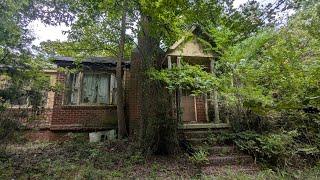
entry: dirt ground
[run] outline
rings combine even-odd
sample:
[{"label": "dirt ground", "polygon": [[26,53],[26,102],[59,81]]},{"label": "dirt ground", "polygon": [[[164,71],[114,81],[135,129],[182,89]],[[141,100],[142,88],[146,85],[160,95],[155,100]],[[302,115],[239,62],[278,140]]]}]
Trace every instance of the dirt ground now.
[{"label": "dirt ground", "polygon": [[313,169],[305,171],[295,171],[288,172],[286,171],[276,172],[269,170],[265,170],[253,175],[243,174],[234,171],[235,167],[226,168],[227,170],[218,174],[204,175],[190,159],[188,155],[182,153],[174,156],[150,156],[146,157],[139,153],[134,144],[126,140],[122,140],[108,141],[100,143],[90,143],[83,137],[73,136],[67,140],[50,142],[48,141],[16,141],[8,145],[5,151],[0,152],[0,180],[13,179],[95,179],[316,179],[320,178],[320,170],[319,166]]},{"label": "dirt ground", "polygon": [[13,143],[7,146],[5,154],[0,157],[0,179],[97,179],[120,178],[150,178],[154,177],[163,178],[189,178],[197,176],[197,169],[188,158],[188,156],[183,154],[175,156],[153,156],[145,157],[141,155],[137,149],[135,149],[133,144],[128,141],[109,141],[101,143],[88,143],[86,140],[74,138],[63,142],[25,142],[17,144]]}]

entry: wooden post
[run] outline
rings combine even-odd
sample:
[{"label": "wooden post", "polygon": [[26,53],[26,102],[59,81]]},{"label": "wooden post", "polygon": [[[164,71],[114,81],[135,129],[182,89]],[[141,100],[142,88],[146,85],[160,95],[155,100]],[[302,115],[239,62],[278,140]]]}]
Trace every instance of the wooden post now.
[{"label": "wooden post", "polygon": [[81,90],[82,92],[81,88],[81,85],[83,77],[83,72],[79,72],[78,76],[76,80],[77,97],[77,105],[81,104]]},{"label": "wooden post", "polygon": [[172,65],[171,56],[168,56],[168,69],[172,69]]},{"label": "wooden post", "polygon": [[180,67],[181,65],[181,57],[179,55],[177,58],[177,66]]},{"label": "wooden post", "polygon": [[[176,101],[177,101],[177,97],[175,94],[175,99],[173,95],[172,94],[171,99],[171,111],[172,111],[170,115],[170,116],[174,117],[174,116],[178,117],[178,115],[174,113],[175,107],[177,108]],[[168,56],[167,59],[168,69],[172,69],[172,63],[171,56]],[[178,113],[178,111],[175,112]]]},{"label": "wooden post", "polygon": [[[213,102],[211,101],[213,103],[214,109],[215,118],[214,122],[216,123],[220,123],[219,112],[218,97],[218,93],[216,89],[216,87],[213,92],[213,93],[210,94],[210,99],[214,101]],[[212,57],[210,64],[210,70],[214,77],[215,76],[216,76],[215,72],[215,68],[214,64],[215,64],[214,60]]]},{"label": "wooden post", "polygon": [[193,97],[194,103],[195,117],[195,121],[198,122],[197,113],[197,105],[196,96]]},{"label": "wooden post", "polygon": [[204,103],[205,107],[205,111],[206,121],[209,122],[209,118],[208,107],[208,98],[207,94],[204,94],[204,98],[205,104]]},{"label": "wooden post", "polygon": [[[182,118],[181,113],[182,112],[181,109],[181,97],[182,91],[180,87],[179,87],[176,93],[177,101],[177,116],[178,122],[182,122]],[[177,57],[177,67],[180,67],[181,65],[181,57],[179,57],[181,56]]]}]

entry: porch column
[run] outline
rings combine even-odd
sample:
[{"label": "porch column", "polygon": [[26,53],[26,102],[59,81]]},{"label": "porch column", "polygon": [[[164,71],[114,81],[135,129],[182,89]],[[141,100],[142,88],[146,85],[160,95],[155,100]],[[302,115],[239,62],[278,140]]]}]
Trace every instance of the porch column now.
[{"label": "porch column", "polygon": [[[182,122],[181,105],[181,97],[182,91],[180,87],[179,87],[177,91],[176,92],[176,96],[177,100],[176,98],[177,106],[177,118],[178,122]],[[181,58],[179,55],[177,58],[177,67],[181,67]]]},{"label": "porch column", "polygon": [[[214,122],[216,123],[220,123],[219,112],[218,97],[218,93],[216,89],[216,87],[213,92],[214,93],[210,93],[211,105],[215,106],[214,107],[214,111],[215,117]],[[216,77],[215,70],[215,62],[213,58],[211,58],[210,66],[210,70],[214,77],[215,75]]]},{"label": "porch column", "polygon": [[167,57],[168,65],[168,69],[172,69],[172,65],[171,56],[169,56]]},{"label": "porch column", "polygon": [[177,59],[177,67],[180,67],[181,65],[181,56],[178,56]]},{"label": "porch column", "polygon": [[208,97],[206,92],[203,96],[205,104],[205,111],[206,121],[209,122],[209,118],[208,107]]},{"label": "porch column", "polygon": [[[177,117],[178,112],[179,111],[175,111],[175,108],[177,108],[177,103],[176,105],[177,100],[176,102],[177,98],[176,95],[172,95],[171,97],[170,95],[171,107],[171,116],[173,117]],[[172,63],[171,56],[167,56],[167,63],[168,67],[166,68],[171,69],[172,69]],[[175,114],[176,112],[177,114]]]}]

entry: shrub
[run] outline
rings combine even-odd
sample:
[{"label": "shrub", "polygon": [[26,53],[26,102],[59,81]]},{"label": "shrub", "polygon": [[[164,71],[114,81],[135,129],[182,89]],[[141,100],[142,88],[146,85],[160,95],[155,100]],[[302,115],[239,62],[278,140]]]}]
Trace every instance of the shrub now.
[{"label": "shrub", "polygon": [[236,145],[241,149],[239,150],[245,151],[261,161],[266,163],[269,165],[276,167],[281,167],[289,165],[289,161],[293,158],[298,157],[297,145],[294,138],[298,136],[297,131],[288,131],[290,132],[283,131],[276,133],[263,134],[263,135],[250,131],[246,131],[244,132],[238,133],[234,135],[234,141]]},{"label": "shrub", "polygon": [[296,155],[294,138],[298,135],[296,131],[292,131],[288,132],[281,132],[277,134],[271,134],[263,136],[257,139],[260,145],[259,149],[260,151],[260,155],[270,163],[273,165],[281,166],[283,165],[287,165],[290,158]]},{"label": "shrub", "polygon": [[190,158],[191,161],[198,166],[202,165],[208,162],[209,161],[208,158],[208,152],[202,149],[200,149],[194,153]]},{"label": "shrub", "polygon": [[5,116],[1,116],[0,119],[0,140],[2,143],[0,144],[6,143],[12,137],[14,133],[19,127],[19,122],[13,118],[11,117]]}]

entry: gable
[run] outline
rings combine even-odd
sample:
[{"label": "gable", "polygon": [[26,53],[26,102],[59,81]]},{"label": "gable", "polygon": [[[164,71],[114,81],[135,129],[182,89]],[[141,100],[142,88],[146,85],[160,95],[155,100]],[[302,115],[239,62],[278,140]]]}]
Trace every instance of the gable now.
[{"label": "gable", "polygon": [[189,40],[185,40],[185,38],[183,38],[175,43],[172,47],[171,46],[168,54],[167,52],[167,55],[176,56],[180,56],[199,57],[213,57],[213,54],[205,51],[203,47],[199,41],[195,38],[190,38]]},{"label": "gable", "polygon": [[204,32],[200,26],[193,26],[189,32],[188,35],[186,35],[174,43],[169,49],[167,53],[167,55],[172,56],[179,56],[200,57],[207,57],[209,58],[214,57],[214,52],[211,52],[207,50],[206,51],[207,47],[215,47],[216,45],[214,40],[208,33]]}]

